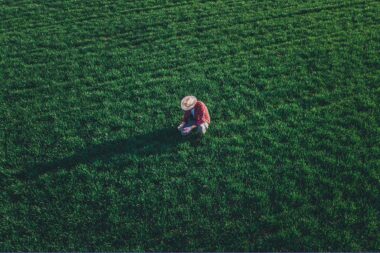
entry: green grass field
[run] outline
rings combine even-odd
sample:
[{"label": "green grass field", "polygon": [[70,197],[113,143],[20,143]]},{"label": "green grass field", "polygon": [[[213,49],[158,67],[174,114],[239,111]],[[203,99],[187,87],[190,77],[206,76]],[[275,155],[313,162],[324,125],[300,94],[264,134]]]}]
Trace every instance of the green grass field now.
[{"label": "green grass field", "polygon": [[[0,0],[0,139],[0,251],[237,251],[380,251],[380,2],[373,0],[271,0],[170,1],[166,0],[127,1],[117,0],[50,1],[34,0]],[[212,123],[201,144],[195,146],[190,138],[182,139],[176,129],[181,119],[180,99],[192,93],[208,105]]]}]

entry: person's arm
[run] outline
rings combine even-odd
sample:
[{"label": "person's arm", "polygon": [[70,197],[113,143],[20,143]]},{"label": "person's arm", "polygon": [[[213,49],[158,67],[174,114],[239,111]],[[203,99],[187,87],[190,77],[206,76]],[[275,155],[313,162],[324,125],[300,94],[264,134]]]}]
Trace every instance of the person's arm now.
[{"label": "person's arm", "polygon": [[182,122],[186,122],[185,123],[189,120],[190,116],[191,111],[190,113],[190,111],[185,111],[184,114]]},{"label": "person's arm", "polygon": [[183,128],[185,124],[185,122],[181,122],[181,124],[177,127],[178,129],[179,130]]},{"label": "person's arm", "polygon": [[197,128],[197,125],[194,124],[194,125],[179,129],[181,131],[183,135],[187,135],[188,134],[195,128]]},{"label": "person's arm", "polygon": [[185,113],[184,111],[184,115],[181,123],[177,128],[179,129],[177,130],[181,130],[184,126],[188,120],[190,115],[189,116],[189,112],[187,111]]},{"label": "person's arm", "polygon": [[[191,125],[193,126],[189,126],[185,128],[179,128],[180,131],[184,131],[185,134],[189,133],[195,128],[197,128],[197,125],[195,124]],[[191,111],[186,111],[184,115],[183,121],[186,125],[186,121],[187,123],[189,119],[191,114]]]},{"label": "person's arm", "polygon": [[204,123],[205,122],[204,117],[204,113],[205,109],[203,104],[201,104],[201,106],[198,111],[196,117],[196,125],[200,125]]}]

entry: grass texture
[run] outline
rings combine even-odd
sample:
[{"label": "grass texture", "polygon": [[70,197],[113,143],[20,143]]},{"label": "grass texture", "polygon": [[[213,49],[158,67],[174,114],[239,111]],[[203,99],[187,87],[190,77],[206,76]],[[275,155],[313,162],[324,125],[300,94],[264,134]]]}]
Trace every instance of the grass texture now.
[{"label": "grass texture", "polygon": [[[49,1],[35,0],[0,0],[0,9],[0,251],[190,251],[310,251],[375,251],[380,249],[380,2],[373,0],[271,0],[168,1],[80,0]],[[199,145],[194,145],[191,139],[181,138],[176,130],[182,116],[179,104],[182,97],[191,93],[208,105],[212,121],[208,133]]]}]

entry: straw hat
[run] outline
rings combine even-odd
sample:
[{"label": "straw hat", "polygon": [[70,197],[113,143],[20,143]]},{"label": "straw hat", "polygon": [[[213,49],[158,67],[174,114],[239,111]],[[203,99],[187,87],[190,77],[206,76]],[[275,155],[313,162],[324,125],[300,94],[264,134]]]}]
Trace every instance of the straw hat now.
[{"label": "straw hat", "polygon": [[194,96],[185,96],[181,101],[181,108],[186,111],[193,109],[197,101],[197,98]]}]

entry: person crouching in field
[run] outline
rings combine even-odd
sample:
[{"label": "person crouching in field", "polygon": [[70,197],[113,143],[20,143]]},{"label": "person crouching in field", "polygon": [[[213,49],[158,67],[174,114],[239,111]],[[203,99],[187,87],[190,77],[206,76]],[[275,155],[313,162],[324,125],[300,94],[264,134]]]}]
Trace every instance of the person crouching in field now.
[{"label": "person crouching in field", "polygon": [[182,122],[178,127],[178,131],[179,130],[183,136],[190,134],[191,130],[197,129],[197,133],[199,134],[199,137],[203,136],[208,128],[210,123],[210,117],[207,106],[202,102],[197,100],[196,96],[185,96],[181,101],[181,108],[184,110],[184,114]]}]

